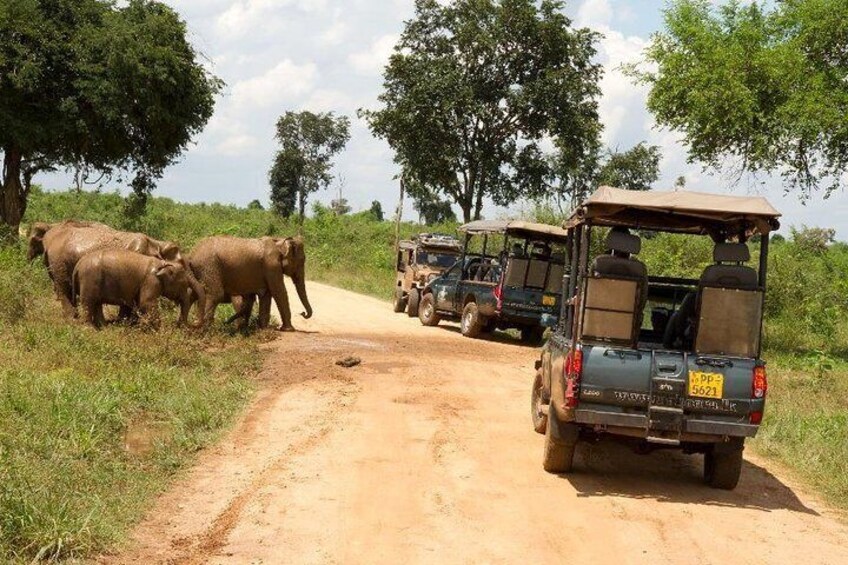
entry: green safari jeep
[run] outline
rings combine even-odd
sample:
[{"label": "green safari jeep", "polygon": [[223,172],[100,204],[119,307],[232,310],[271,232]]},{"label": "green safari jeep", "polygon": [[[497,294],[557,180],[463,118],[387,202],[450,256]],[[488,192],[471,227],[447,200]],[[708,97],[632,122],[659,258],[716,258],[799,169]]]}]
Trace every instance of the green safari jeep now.
[{"label": "green safari jeep", "polygon": [[[572,471],[575,448],[580,443],[613,439],[629,442],[643,454],[655,449],[676,449],[704,455],[704,479],[712,488],[735,489],[742,472],[744,439],[755,436],[763,416],[768,385],[765,362],[761,357],[762,322],[770,232],[779,227],[779,213],[763,198],[681,192],[639,192],[602,187],[576,210],[565,226],[569,233],[568,260],[572,276],[565,277],[561,316],[544,320],[554,330],[540,356],[531,395],[531,412],[534,429],[545,436],[543,466],[548,472],[565,473]],[[642,240],[636,233],[668,232],[712,239],[714,261],[696,278],[675,278],[651,275],[639,259]],[[758,265],[752,268],[750,244],[759,242]],[[599,231],[604,238],[602,247],[591,240]]]}]

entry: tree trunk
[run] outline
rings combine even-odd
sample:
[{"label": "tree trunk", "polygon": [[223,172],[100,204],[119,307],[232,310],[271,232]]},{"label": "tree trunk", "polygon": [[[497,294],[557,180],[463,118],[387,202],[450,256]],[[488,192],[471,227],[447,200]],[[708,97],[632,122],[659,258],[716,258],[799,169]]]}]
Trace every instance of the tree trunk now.
[{"label": "tree trunk", "polygon": [[306,196],[306,191],[302,189],[298,191],[298,204],[299,216],[298,220],[299,224],[298,234],[303,236],[303,226],[305,218]]},{"label": "tree trunk", "polygon": [[22,155],[19,149],[13,148],[7,148],[4,152],[2,198],[0,205],[0,221],[3,225],[0,229],[7,230],[13,238],[17,238],[20,224],[26,209],[26,199],[27,195],[21,180],[21,173]]},{"label": "tree trunk", "polygon": [[483,190],[482,186],[476,187],[476,199],[474,209],[474,220],[481,220],[481,215],[483,200]]},{"label": "tree trunk", "polygon": [[460,207],[462,210],[464,223],[468,223],[468,222],[472,221],[472,207],[470,203],[464,201],[459,203]]},{"label": "tree trunk", "polygon": [[396,212],[395,239],[395,254],[397,254],[399,250],[400,233],[405,193],[405,182],[402,175],[399,182],[399,187],[400,191],[399,196],[399,200]]}]

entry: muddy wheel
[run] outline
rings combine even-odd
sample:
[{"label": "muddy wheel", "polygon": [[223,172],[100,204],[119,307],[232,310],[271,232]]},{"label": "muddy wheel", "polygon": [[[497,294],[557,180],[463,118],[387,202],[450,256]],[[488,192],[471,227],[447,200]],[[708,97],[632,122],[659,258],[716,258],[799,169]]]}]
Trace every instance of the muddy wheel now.
[{"label": "muddy wheel", "polygon": [[419,319],[424,326],[436,326],[440,321],[440,317],[436,311],[434,295],[430,293],[422,297],[420,301],[419,311],[418,313]]},{"label": "muddy wheel", "polygon": [[463,310],[461,321],[461,332],[463,336],[473,338],[479,337],[483,330],[487,322],[483,316],[479,312],[477,305],[473,302],[469,302]]},{"label": "muddy wheel", "polygon": [[536,346],[541,345],[543,341],[545,328],[540,326],[531,326],[527,327],[521,328],[521,341],[526,344]]},{"label": "muddy wheel", "polygon": [[728,446],[720,445],[707,452],[704,458],[704,480],[710,487],[719,489],[732,490],[737,486],[741,473],[743,462],[743,449],[742,442],[738,442],[738,445]]},{"label": "muddy wheel", "polygon": [[400,313],[404,311],[406,307],[406,300],[404,299],[403,292],[402,288],[398,286],[395,293],[393,304],[393,311],[396,313]]},{"label": "muddy wheel", "polygon": [[[573,466],[573,462],[576,446],[576,441],[567,443],[554,437],[553,434],[553,427],[558,426],[561,430],[575,425],[556,422],[556,414],[553,407],[549,406],[548,424],[545,431],[545,441],[543,465],[544,470],[550,473],[568,473],[572,471]],[[576,433],[570,434],[576,438]]]},{"label": "muddy wheel", "polygon": [[541,371],[537,371],[532,390],[531,397],[531,414],[534,430],[538,433],[545,434],[547,426],[547,416],[543,409],[548,403],[544,398],[543,381]]},{"label": "muddy wheel", "polygon": [[419,308],[420,298],[420,294],[418,288],[411,288],[408,294],[406,311],[409,317],[417,317]]}]

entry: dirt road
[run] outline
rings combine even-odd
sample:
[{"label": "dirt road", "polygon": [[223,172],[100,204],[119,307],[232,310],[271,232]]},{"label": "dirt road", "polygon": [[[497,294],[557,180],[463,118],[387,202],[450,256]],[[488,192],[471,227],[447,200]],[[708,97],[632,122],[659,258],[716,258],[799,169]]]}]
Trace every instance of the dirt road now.
[{"label": "dirt road", "polygon": [[[295,320],[302,332],[280,336],[262,376],[262,390],[240,423],[219,446],[203,454],[197,467],[160,500],[136,533],[129,553],[106,561],[124,563],[564,563],[586,558],[586,563],[848,563],[848,530],[833,514],[766,469],[760,460],[748,458],[738,490],[731,492],[713,491],[700,484],[701,457],[668,452],[639,457],[625,448],[603,444],[578,452],[577,473],[560,477],[542,472],[542,438],[530,428],[529,391],[536,352],[504,337],[491,342],[463,339],[455,327],[426,328],[404,315],[392,314],[389,304],[314,283],[308,290],[317,315],[311,321]],[[335,366],[335,361],[348,355],[360,356],[363,364],[350,370]]]}]

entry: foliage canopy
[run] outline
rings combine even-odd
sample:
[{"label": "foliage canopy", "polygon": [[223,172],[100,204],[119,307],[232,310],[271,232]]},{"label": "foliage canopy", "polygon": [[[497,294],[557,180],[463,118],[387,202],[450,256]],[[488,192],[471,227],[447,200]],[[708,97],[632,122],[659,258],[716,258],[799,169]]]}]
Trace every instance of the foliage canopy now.
[{"label": "foliage canopy", "polygon": [[174,162],[212,116],[215,96],[223,84],[200,63],[200,56],[186,39],[186,26],[175,11],[163,3],[149,0],[130,0],[121,4],[106,0],[0,0],[0,147],[4,156],[0,221],[15,230],[24,214],[33,176],[42,171],[70,167],[109,176],[117,172],[135,172],[134,190],[145,195],[165,168]]},{"label": "foliage canopy", "polygon": [[269,180],[271,187],[271,200],[274,210],[283,217],[289,217],[297,210],[301,218],[304,217],[308,195],[320,189],[328,187],[333,178],[330,172],[332,165],[332,158],[344,148],[350,137],[350,120],[345,116],[337,116],[333,113],[315,113],[307,111],[297,112],[287,111],[277,122],[277,139],[281,146],[275,158],[269,173]]},{"label": "foliage canopy", "polygon": [[446,6],[435,0],[416,0],[415,17],[408,22],[384,72],[384,90],[379,98],[382,109],[362,112],[375,135],[388,141],[411,189],[446,195],[462,209],[465,221],[480,217],[484,196],[503,206],[520,197],[541,196],[546,190],[545,178],[551,167],[539,146],[542,140],[550,136],[562,149],[564,161],[573,162],[596,147],[600,128],[597,112],[601,67],[594,62],[596,34],[586,29],[573,29],[558,0],[459,0]]},{"label": "foliage canopy", "polygon": [[779,172],[784,178],[786,190],[798,189],[804,197],[822,185],[827,194],[843,185],[842,177],[848,164],[848,4],[842,0],[784,0],[768,11],[764,2],[741,3],[733,0],[717,8],[708,0],[674,0],[665,11],[665,30],[655,35],[646,55],[647,70],[631,69],[635,76],[650,85],[648,104],[659,125],[683,132],[691,159],[714,169],[729,169],[735,173]]}]

